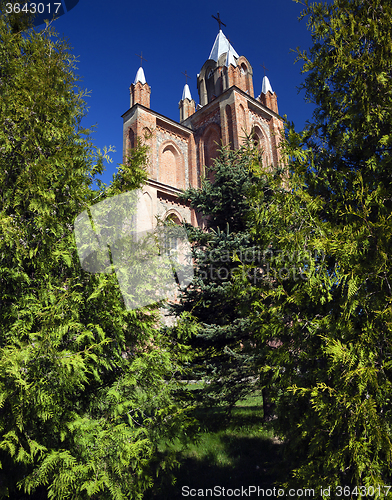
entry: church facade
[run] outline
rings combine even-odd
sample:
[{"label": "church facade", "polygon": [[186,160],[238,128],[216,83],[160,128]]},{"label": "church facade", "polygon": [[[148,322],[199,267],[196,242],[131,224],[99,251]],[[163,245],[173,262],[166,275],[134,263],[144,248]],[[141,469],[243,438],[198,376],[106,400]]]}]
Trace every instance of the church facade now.
[{"label": "church facade", "polygon": [[267,77],[263,78],[261,94],[255,98],[254,93],[252,67],[244,55],[239,56],[220,29],[210,54],[197,77],[199,100],[197,106],[191,95],[189,86],[185,84],[179,107],[179,123],[150,109],[150,89],[141,66],[137,72],[135,80],[130,89],[130,108],[123,116],[123,155],[130,148],[135,146],[139,138],[150,146],[149,178],[143,189],[142,209],[137,219],[137,231],[147,231],[155,227],[157,215],[162,220],[169,218],[178,223],[185,221],[197,226],[203,225],[202,219],[193,209],[178,200],[178,194],[189,186],[199,188],[207,167],[211,167],[220,147],[227,146],[237,150],[249,133],[263,151],[263,162],[268,168],[277,167],[280,162],[279,142],[283,128],[283,121],[278,113],[277,98]]}]

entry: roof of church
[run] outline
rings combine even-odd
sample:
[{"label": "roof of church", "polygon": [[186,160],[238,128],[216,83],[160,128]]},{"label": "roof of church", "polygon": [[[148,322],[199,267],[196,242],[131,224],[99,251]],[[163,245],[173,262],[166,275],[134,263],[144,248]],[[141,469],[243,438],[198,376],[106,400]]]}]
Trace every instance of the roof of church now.
[{"label": "roof of church", "polygon": [[189,86],[187,85],[189,84],[185,84],[184,89],[183,88],[182,100],[186,99],[192,100],[192,99]]},{"label": "roof of church", "polygon": [[273,94],[274,92],[272,89],[270,82],[267,76],[264,76],[262,83],[262,93],[267,94],[268,90],[269,91]]},{"label": "roof of church", "polygon": [[231,45],[226,37],[220,29],[216,38],[210,54],[209,58],[217,62],[220,56],[225,53],[229,52],[229,47],[234,57],[238,58],[239,56]]},{"label": "roof of church", "polygon": [[232,47],[230,43],[229,44],[229,48],[227,52],[226,61],[225,65],[228,67],[229,67],[231,63],[234,67],[238,64],[236,62],[235,51],[233,47]]},{"label": "roof of church", "polygon": [[136,75],[134,83],[135,84],[138,82],[145,84],[146,82],[146,80],[143,68],[141,67],[139,67],[139,68]]}]

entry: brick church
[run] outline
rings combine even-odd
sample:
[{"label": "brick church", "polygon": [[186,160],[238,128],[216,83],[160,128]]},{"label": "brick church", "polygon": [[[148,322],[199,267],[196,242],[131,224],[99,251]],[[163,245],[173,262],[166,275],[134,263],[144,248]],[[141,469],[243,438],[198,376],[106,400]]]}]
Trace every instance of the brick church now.
[{"label": "brick church", "polygon": [[137,225],[137,231],[148,231],[156,225],[156,216],[163,220],[169,218],[178,223],[185,221],[197,226],[203,224],[200,217],[192,208],[178,201],[178,194],[187,187],[200,187],[206,167],[211,167],[221,145],[239,148],[246,134],[251,135],[263,152],[264,165],[277,168],[280,158],[278,147],[280,134],[284,124],[278,113],[277,98],[268,78],[264,76],[259,97],[254,97],[253,75],[252,66],[244,55],[239,56],[220,28],[210,54],[197,76],[199,104],[192,98],[189,86],[185,84],[179,107],[179,121],[177,122],[149,108],[151,90],[145,78],[144,69],[140,67],[130,88],[130,108],[123,116],[123,155],[131,147],[135,146],[139,137],[144,142],[146,134],[150,137],[147,142],[150,148],[149,179],[144,187]]}]

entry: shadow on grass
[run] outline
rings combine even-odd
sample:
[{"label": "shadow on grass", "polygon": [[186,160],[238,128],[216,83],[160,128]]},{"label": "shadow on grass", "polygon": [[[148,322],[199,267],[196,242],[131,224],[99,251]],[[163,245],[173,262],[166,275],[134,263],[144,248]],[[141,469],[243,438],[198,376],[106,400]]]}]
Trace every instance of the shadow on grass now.
[{"label": "shadow on grass", "polygon": [[179,450],[177,455],[181,466],[173,472],[177,480],[174,485],[166,484],[159,489],[151,490],[145,494],[145,499],[163,500],[185,498],[190,489],[203,489],[206,497],[205,489],[217,486],[221,487],[221,498],[229,498],[222,494],[222,487],[231,489],[254,486],[266,489],[282,483],[287,477],[282,466],[281,453],[281,444],[262,428],[262,414],[259,407],[236,408],[232,411],[231,419],[227,419],[223,408],[212,408],[197,412],[202,431],[198,445],[191,449]]}]

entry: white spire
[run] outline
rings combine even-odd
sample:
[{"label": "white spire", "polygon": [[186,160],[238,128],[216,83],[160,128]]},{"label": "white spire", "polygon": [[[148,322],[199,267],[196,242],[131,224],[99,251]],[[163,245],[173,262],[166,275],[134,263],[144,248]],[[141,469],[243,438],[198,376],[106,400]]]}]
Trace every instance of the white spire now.
[{"label": "white spire", "polygon": [[182,101],[183,100],[187,99],[192,100],[191,94],[190,91],[188,84],[185,84],[183,91],[182,97]]},{"label": "white spire", "polygon": [[268,91],[270,91],[272,95],[274,92],[272,89],[270,82],[267,76],[264,76],[262,83],[262,93],[265,94],[267,94]]},{"label": "white spire", "polygon": [[233,48],[229,42],[229,48],[227,52],[226,61],[225,65],[228,67],[229,67],[231,63],[234,67],[236,67],[236,59],[234,53],[235,52]]},{"label": "white spire", "polygon": [[[209,58],[217,62],[219,58],[223,53],[227,53],[229,50],[230,44],[228,40],[221,30],[220,30],[216,38],[212,49]],[[231,50],[234,57],[238,58],[239,56],[238,55],[232,46],[231,45]]]},{"label": "white spire", "polygon": [[146,80],[143,68],[140,66],[137,72],[134,83],[135,84],[138,82],[145,84],[146,82]]}]

